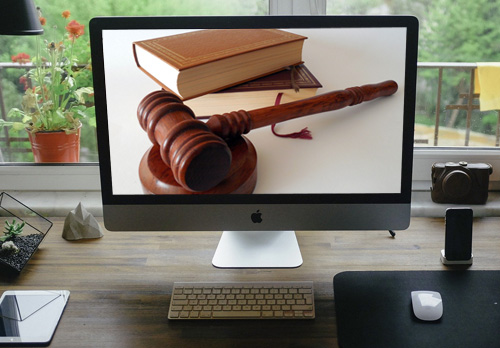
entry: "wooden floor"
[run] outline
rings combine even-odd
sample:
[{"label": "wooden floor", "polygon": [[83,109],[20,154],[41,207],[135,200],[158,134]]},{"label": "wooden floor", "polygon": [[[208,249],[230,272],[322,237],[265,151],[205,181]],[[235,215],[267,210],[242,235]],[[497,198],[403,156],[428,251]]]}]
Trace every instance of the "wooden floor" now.
[{"label": "wooden floor", "polygon": [[[70,299],[50,347],[334,347],[338,347],[332,280],[337,273],[350,270],[447,270],[440,262],[440,251],[444,245],[444,219],[413,218],[409,230],[399,231],[394,239],[385,231],[314,232],[300,231],[297,235],[305,263],[297,269],[224,270],[213,268],[211,260],[221,232],[104,232],[104,237],[97,240],[69,242],[61,238],[63,219],[53,219],[55,224],[32,259],[19,276],[0,275],[0,290],[53,289],[66,289],[71,292]],[[235,280],[263,281],[278,280],[313,280],[315,288],[316,320],[193,321],[174,322],[166,320],[173,281],[231,281]],[[474,260],[472,270],[500,270],[500,218],[475,219],[473,240]]]}]

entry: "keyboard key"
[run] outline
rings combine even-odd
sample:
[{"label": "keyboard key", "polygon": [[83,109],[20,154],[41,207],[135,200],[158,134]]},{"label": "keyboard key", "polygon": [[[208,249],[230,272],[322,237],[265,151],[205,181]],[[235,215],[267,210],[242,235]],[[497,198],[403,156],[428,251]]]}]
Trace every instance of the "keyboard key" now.
[{"label": "keyboard key", "polygon": [[253,318],[262,316],[260,311],[242,310],[244,311],[225,311],[213,312],[212,314],[213,318]]}]

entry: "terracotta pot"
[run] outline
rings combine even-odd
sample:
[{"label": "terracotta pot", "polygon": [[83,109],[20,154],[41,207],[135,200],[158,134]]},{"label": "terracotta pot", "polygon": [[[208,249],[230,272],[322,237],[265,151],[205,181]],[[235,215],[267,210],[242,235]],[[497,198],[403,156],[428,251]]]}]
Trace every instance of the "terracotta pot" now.
[{"label": "terracotta pot", "polygon": [[34,133],[28,132],[34,158],[36,163],[70,162],[79,162],[80,152],[80,127],[76,133],[67,134],[63,131],[45,132],[38,132]]}]

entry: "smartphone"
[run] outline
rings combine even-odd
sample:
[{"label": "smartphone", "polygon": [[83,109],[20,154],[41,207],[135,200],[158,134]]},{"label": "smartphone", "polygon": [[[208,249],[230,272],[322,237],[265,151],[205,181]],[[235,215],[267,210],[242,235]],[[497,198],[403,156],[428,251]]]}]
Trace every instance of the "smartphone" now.
[{"label": "smartphone", "polygon": [[450,208],[446,210],[445,231],[445,256],[448,261],[462,261],[470,260],[472,256],[472,239],[473,217],[473,212],[471,208]]}]

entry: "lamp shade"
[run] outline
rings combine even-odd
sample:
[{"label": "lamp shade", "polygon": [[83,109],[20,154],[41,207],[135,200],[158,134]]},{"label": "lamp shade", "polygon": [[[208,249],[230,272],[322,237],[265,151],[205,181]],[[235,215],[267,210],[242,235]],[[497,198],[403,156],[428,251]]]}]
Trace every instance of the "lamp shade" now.
[{"label": "lamp shade", "polygon": [[33,2],[33,0],[2,0],[0,3],[0,35],[36,35],[43,34],[43,30],[40,23],[38,14]]}]

